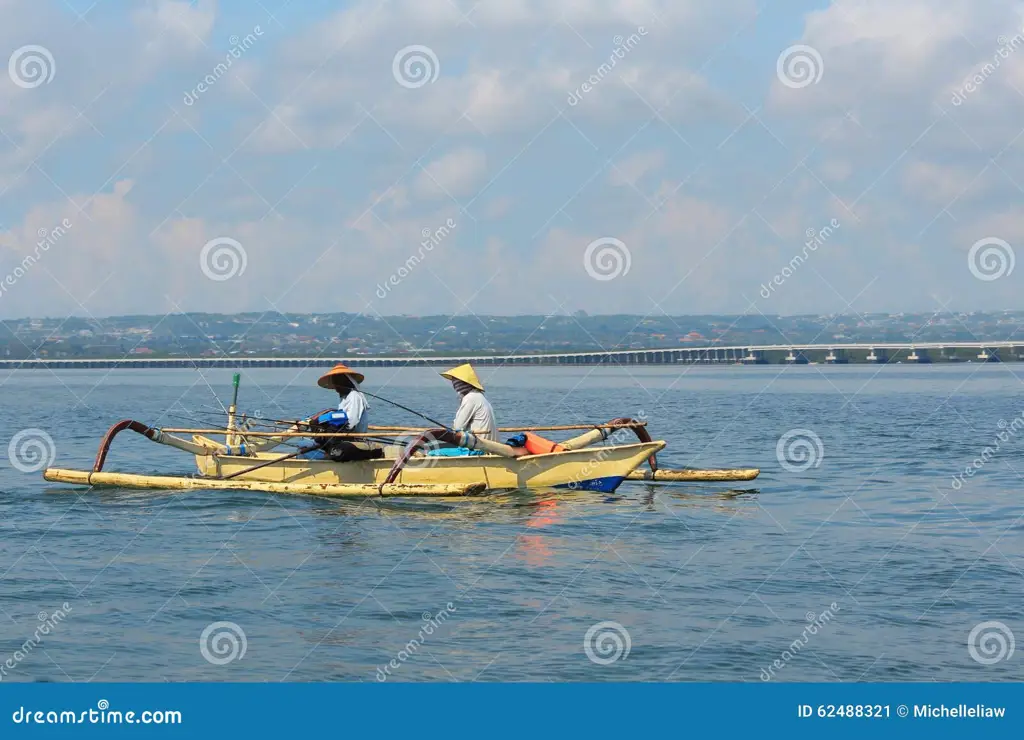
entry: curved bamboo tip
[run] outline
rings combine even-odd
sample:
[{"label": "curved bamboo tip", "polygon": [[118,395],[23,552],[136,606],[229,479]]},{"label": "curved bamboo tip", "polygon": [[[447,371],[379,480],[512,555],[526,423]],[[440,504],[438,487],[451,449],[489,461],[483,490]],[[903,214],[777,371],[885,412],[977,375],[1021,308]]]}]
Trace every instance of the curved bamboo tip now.
[{"label": "curved bamboo tip", "polygon": [[654,471],[637,469],[627,475],[627,480],[637,480],[671,482],[724,482],[753,480],[758,477],[760,469],[739,469],[679,470],[661,469]]}]

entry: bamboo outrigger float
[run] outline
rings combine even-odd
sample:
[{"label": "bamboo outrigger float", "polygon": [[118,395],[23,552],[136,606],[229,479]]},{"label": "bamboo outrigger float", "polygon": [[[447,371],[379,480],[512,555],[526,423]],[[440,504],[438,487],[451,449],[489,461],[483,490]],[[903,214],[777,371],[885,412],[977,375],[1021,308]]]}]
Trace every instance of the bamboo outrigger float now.
[{"label": "bamboo outrigger float", "polygon": [[[645,422],[621,417],[602,424],[548,427],[506,428],[501,432],[586,430],[580,435],[551,446],[550,450],[535,454],[525,449],[482,438],[468,432],[414,427],[371,427],[364,433],[322,431],[308,420],[295,422],[274,421],[289,428],[271,431],[253,431],[236,411],[238,380],[237,373],[226,427],[157,429],[133,420],[120,421],[109,429],[100,445],[92,470],[46,469],[45,480],[78,485],[177,490],[242,490],[321,496],[472,496],[490,491],[526,488],[553,488],[613,492],[625,479],[661,482],[753,480],[760,472],[755,469],[727,470],[660,470],[655,457],[667,443],[650,439]],[[122,431],[133,431],[153,441],[193,455],[199,475],[148,475],[103,471],[104,465],[113,439]],[[340,460],[308,455],[339,439],[373,453],[370,459]],[[271,447],[313,437],[315,444],[284,455],[270,451]],[[467,449],[471,454],[452,456],[429,454],[439,446]],[[632,433],[637,442],[603,444],[616,432]],[[224,436],[223,443],[208,435]],[[650,470],[638,470],[646,461]]]}]

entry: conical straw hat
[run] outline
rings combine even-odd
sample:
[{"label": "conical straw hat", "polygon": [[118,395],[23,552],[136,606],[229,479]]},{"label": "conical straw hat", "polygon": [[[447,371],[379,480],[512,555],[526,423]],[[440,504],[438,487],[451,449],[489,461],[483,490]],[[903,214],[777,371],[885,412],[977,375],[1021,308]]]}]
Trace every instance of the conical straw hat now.
[{"label": "conical straw hat", "polygon": [[444,377],[450,380],[459,380],[468,384],[481,391],[485,390],[471,364],[466,363],[439,374]]},{"label": "conical straw hat", "polygon": [[332,390],[335,386],[335,382],[337,378],[345,376],[350,376],[358,383],[364,382],[364,375],[351,369],[343,364],[339,363],[318,379],[318,386]]}]

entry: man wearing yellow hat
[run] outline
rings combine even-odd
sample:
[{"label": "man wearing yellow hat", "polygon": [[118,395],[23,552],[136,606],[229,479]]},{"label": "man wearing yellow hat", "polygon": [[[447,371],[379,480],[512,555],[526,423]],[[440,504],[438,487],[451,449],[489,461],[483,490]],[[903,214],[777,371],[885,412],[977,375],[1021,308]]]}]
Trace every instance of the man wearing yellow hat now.
[{"label": "man wearing yellow hat", "polygon": [[442,373],[441,376],[452,381],[453,387],[462,397],[461,403],[454,419],[453,429],[459,431],[469,431],[479,437],[498,442],[498,426],[495,420],[494,411],[490,403],[484,396],[484,387],[471,365],[467,363]]},{"label": "man wearing yellow hat", "polygon": [[354,432],[366,432],[368,428],[368,405],[365,397],[359,390],[359,384],[365,380],[364,375],[349,368],[343,364],[339,363],[318,379],[318,385],[326,389],[333,389],[339,394],[340,402],[331,419],[322,421],[338,426],[347,426],[348,430]]}]

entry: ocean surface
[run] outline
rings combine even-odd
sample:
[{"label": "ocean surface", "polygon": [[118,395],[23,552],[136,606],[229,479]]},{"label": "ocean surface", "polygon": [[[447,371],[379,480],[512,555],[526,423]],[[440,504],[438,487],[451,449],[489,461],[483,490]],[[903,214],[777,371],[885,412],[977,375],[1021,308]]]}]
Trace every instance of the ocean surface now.
[{"label": "ocean surface", "polygon": [[[578,423],[645,414],[653,437],[667,440],[662,467],[760,467],[755,482],[709,485],[624,483],[616,493],[523,491],[464,501],[336,500],[239,492],[158,492],[75,488],[42,481],[41,466],[89,468],[104,430],[122,418],[168,427],[224,421],[217,413],[230,397],[231,371],[16,371],[1,375],[0,436],[6,454],[0,472],[0,680],[11,681],[1002,681],[1024,678],[1022,595],[1024,590],[1024,365],[564,368],[485,369],[481,373],[501,425]],[[239,406],[267,417],[295,418],[334,404],[336,396],[316,387],[316,371],[258,370],[243,372]],[[366,389],[448,421],[458,401],[449,385],[428,369],[369,369]],[[127,432],[115,441],[105,469],[133,472],[192,473],[192,459]],[[371,398],[373,422],[419,425],[419,419]]]}]

